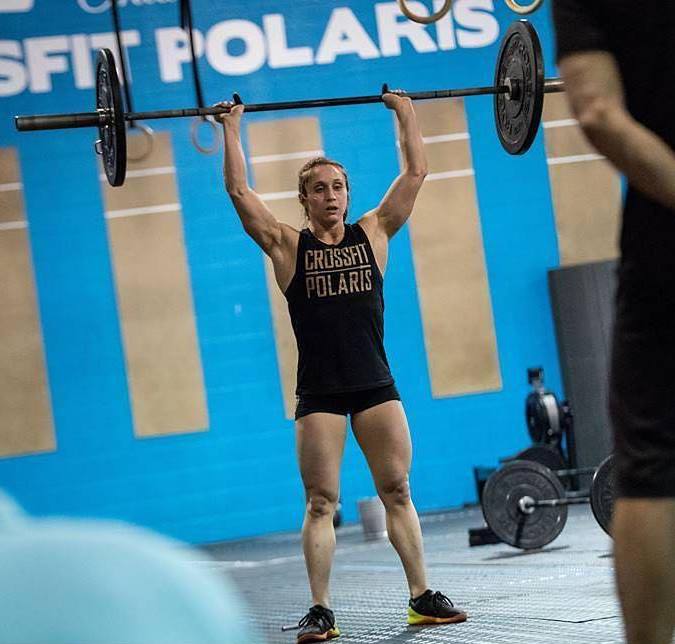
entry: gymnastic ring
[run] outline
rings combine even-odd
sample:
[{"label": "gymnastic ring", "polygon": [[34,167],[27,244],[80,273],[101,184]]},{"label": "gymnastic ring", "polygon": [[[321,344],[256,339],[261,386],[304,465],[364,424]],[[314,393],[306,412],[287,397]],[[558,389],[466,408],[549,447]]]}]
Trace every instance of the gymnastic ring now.
[{"label": "gymnastic ring", "polygon": [[128,160],[137,162],[145,159],[150,155],[153,150],[154,144],[154,130],[150,127],[139,122],[135,121],[129,123],[128,130],[137,129],[143,134],[146,141],[146,149],[136,156],[132,156],[129,152],[129,147],[127,147],[127,156]]},{"label": "gymnastic ring", "polygon": [[527,5],[522,5],[515,1],[517,0],[505,0],[506,5],[513,11],[519,14],[524,15],[529,14],[535,11],[542,4],[543,0],[534,0],[531,4]]},{"label": "gymnastic ring", "polygon": [[449,12],[453,0],[445,0],[444,4],[439,11],[429,16],[419,16],[411,12],[406,5],[404,0],[398,0],[398,4],[401,11],[407,18],[415,22],[423,24],[431,24],[439,20]]},{"label": "gymnastic ring", "polygon": [[[193,144],[198,151],[204,154],[215,154],[220,148],[220,139],[218,135],[218,130],[215,119],[209,116],[199,116],[192,121],[191,128],[191,139]],[[210,126],[213,132],[213,143],[211,147],[204,147],[199,141],[197,134],[198,129],[201,122],[209,123]]]}]

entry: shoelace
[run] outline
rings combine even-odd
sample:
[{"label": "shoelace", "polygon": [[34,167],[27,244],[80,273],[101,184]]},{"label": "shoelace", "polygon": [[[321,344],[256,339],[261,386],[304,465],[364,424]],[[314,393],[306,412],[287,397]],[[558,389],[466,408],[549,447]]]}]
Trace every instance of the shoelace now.
[{"label": "shoelace", "polygon": [[435,606],[446,604],[450,607],[454,607],[454,605],[450,599],[439,591],[433,592],[432,601]]},{"label": "shoelace", "polygon": [[310,625],[317,625],[322,631],[326,631],[332,628],[332,624],[327,612],[319,608],[311,607],[308,613],[298,623],[299,628],[303,628]]}]

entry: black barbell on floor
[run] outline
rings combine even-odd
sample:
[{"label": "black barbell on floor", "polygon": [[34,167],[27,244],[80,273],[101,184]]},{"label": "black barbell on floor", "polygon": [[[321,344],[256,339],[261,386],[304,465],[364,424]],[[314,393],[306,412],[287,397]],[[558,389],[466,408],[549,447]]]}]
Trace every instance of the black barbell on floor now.
[{"label": "black barbell on floor", "polygon": [[[540,41],[533,26],[527,20],[519,20],[511,25],[503,38],[496,64],[494,86],[437,90],[402,94],[414,100],[463,97],[479,95],[494,95],[494,110],[498,136],[504,148],[511,154],[521,154],[527,151],[535,138],[541,119],[544,93],[564,91],[563,81],[557,78],[544,79],[543,60]],[[114,57],[109,49],[101,49],[97,54],[96,75],[96,112],[14,117],[16,128],[20,131],[97,127],[100,137],[95,146],[96,152],[101,155],[108,182],[114,186],[123,185],[126,173],[126,123],[144,120],[218,115],[229,111],[223,107],[194,108],[124,113]],[[257,112],[351,105],[382,102],[382,94],[364,96],[290,101],[245,105],[246,112]]]},{"label": "black barbell on floor", "polygon": [[[604,531],[609,534],[614,498],[613,476],[614,458],[610,455],[596,468],[582,468],[553,471],[540,463],[524,460],[510,461],[490,476],[484,487],[481,501],[484,518],[488,526],[501,541],[521,549],[538,549],[552,542],[562,532],[567,520],[567,506],[574,504],[590,503],[594,516]],[[594,473],[589,495],[575,496],[566,492],[559,478]]]}]

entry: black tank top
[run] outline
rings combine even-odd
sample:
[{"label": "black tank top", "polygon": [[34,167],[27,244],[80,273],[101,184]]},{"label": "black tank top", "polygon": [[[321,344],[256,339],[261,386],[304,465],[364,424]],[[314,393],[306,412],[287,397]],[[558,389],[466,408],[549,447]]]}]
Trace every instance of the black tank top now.
[{"label": "black tank top", "polygon": [[359,225],[345,224],[345,233],[341,242],[335,245],[327,244],[319,240],[306,228],[300,231],[295,274],[285,293],[298,348],[297,394],[325,394],[353,391],[389,385],[393,383],[383,344],[384,320],[383,280],[366,234]]}]

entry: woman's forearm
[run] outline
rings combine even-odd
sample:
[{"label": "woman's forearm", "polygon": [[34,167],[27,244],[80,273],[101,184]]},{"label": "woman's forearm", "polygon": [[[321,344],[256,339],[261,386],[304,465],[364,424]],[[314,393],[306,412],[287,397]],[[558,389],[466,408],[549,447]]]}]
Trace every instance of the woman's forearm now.
[{"label": "woman's forearm", "polygon": [[238,124],[231,123],[226,121],[223,126],[224,142],[224,173],[225,185],[228,193],[240,193],[249,189],[248,183],[245,159],[241,142]]},{"label": "woman's forearm", "polygon": [[675,211],[675,153],[665,142],[650,130],[631,117],[626,111],[619,107],[614,107],[589,123],[581,119],[581,124],[591,143],[625,175],[632,186],[653,200]]},{"label": "woman's forearm", "polygon": [[402,108],[396,111],[399,127],[399,138],[404,164],[404,171],[417,175],[424,175],[427,171],[427,163],[422,136],[416,119],[415,113],[411,105]]}]

